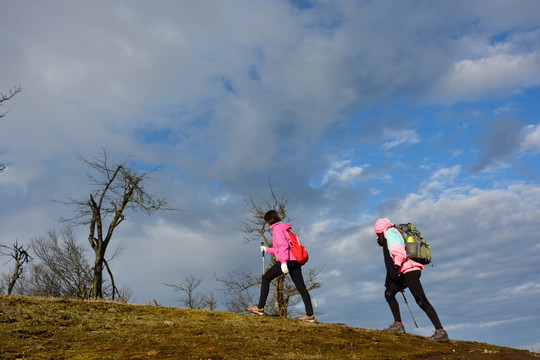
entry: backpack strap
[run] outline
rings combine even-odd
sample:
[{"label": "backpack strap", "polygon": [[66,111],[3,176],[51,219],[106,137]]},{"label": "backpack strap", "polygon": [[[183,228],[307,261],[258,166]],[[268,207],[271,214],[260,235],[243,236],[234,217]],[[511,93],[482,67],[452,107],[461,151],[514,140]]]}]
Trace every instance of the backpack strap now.
[{"label": "backpack strap", "polygon": [[288,244],[288,248],[287,249],[290,255],[291,250],[293,246],[291,234],[291,228],[290,228],[286,230],[286,239]]}]

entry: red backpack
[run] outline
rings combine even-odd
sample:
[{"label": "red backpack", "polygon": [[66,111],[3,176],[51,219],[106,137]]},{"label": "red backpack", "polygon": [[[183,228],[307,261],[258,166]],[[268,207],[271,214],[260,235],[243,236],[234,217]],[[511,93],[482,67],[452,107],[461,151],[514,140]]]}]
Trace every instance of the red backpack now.
[{"label": "red backpack", "polygon": [[305,248],[300,242],[295,234],[294,234],[289,228],[288,233],[290,237],[291,246],[290,251],[299,263],[300,265],[304,265],[308,260],[308,254]]}]

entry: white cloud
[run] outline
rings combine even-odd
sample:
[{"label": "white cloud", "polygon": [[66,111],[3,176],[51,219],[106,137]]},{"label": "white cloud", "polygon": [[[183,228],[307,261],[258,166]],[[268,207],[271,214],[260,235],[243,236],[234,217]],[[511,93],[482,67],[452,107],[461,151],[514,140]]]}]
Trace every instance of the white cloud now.
[{"label": "white cloud", "polygon": [[226,193],[214,198],[214,204],[219,205],[217,206],[222,205],[226,203],[230,200],[230,196],[231,197],[229,193]]},{"label": "white cloud", "polygon": [[504,289],[510,292],[513,296],[517,296],[535,294],[540,294],[540,284],[535,282],[530,282],[526,283],[520,284],[509,289]]},{"label": "white cloud", "polygon": [[492,321],[480,324],[479,323],[479,328],[492,327],[503,325],[510,323],[517,322],[522,322],[529,319],[528,317],[517,317],[519,318],[505,319],[507,320]]},{"label": "white cloud", "polygon": [[540,152],[540,124],[535,125],[528,125],[523,128],[523,140],[520,145],[521,145],[521,152],[529,152],[533,154]]},{"label": "white cloud", "polygon": [[369,165],[365,164],[361,166],[353,166],[351,160],[337,160],[332,163],[330,168],[323,176],[319,186],[323,186],[333,182],[346,185],[350,185],[356,182],[360,181],[365,174],[366,169],[369,168]]},{"label": "white cloud", "polygon": [[405,145],[406,147],[410,146],[419,142],[420,140],[416,131],[412,130],[403,130],[394,135],[393,136],[393,140],[387,142],[382,145],[382,149],[386,151],[401,145]]},{"label": "white cloud", "polygon": [[27,190],[28,184],[31,180],[37,176],[37,169],[30,169],[26,168],[19,169],[19,167],[15,165],[10,165],[4,169],[0,178],[0,185],[8,187],[16,191],[21,193],[26,194]]},{"label": "white cloud", "polygon": [[429,181],[425,182],[420,187],[423,194],[432,193],[443,191],[453,184],[454,180],[458,177],[461,172],[461,165],[456,165],[449,168],[444,168],[438,170],[430,176]]},{"label": "white cloud", "polygon": [[540,85],[540,52],[536,51],[528,54],[509,54],[505,53],[488,56],[477,59],[466,59],[456,62],[446,75],[441,78],[435,90],[444,101],[468,101],[491,95],[506,95],[530,87],[534,87]]},{"label": "white cloud", "polygon": [[333,225],[335,225],[335,221],[330,219],[325,219],[320,221],[316,221],[311,224],[310,231],[310,236],[312,237],[316,237],[328,230],[332,229]]},{"label": "white cloud", "polygon": [[458,176],[461,171],[461,167],[460,165],[456,165],[450,168],[445,168],[437,170],[431,177],[432,180],[436,180],[448,182],[453,180]]},{"label": "white cloud", "polygon": [[342,272],[336,269],[334,269],[329,271],[324,275],[327,277],[337,277],[341,276]]}]

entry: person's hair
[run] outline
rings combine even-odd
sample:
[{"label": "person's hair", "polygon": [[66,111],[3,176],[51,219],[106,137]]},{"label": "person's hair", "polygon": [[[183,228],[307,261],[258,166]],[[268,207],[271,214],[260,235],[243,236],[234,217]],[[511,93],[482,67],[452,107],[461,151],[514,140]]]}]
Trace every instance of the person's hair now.
[{"label": "person's hair", "polygon": [[270,225],[274,225],[273,224],[281,221],[281,219],[278,213],[274,210],[269,210],[264,216],[264,221]]}]

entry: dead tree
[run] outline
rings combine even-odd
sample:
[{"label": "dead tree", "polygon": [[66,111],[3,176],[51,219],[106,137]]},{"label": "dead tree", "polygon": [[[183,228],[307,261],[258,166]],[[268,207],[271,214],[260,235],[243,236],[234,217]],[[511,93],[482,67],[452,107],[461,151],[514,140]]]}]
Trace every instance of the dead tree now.
[{"label": "dead tree", "polygon": [[36,259],[31,269],[28,279],[29,290],[33,296],[48,296],[86,299],[90,298],[92,286],[92,274],[90,263],[85,255],[87,249],[78,244],[74,233],[72,227],[67,226],[61,230],[60,235],[54,230],[47,231],[47,236],[42,236],[32,239],[31,246]]},{"label": "dead tree", "polygon": [[208,294],[209,295],[204,296],[205,300],[204,301],[204,308],[206,308],[211,311],[213,311],[216,309],[217,303],[218,305],[217,299],[215,299],[214,293],[210,291]]},{"label": "dead tree", "polygon": [[[22,91],[22,87],[20,85],[10,89],[8,94],[4,94],[0,92],[0,106],[1,106],[3,102],[11,100],[15,95]],[[4,117],[7,113],[7,111],[3,113],[0,113],[0,118]]]},{"label": "dead tree", "polygon": [[[258,300],[259,290],[256,286],[261,284],[261,274],[250,272],[248,269],[242,268],[243,269],[226,272],[223,277],[216,276],[216,280],[222,283],[225,287],[223,290],[226,296],[225,306],[229,312],[238,313],[246,312],[246,307],[253,305]],[[266,309],[268,313],[276,312],[272,306],[267,306]]]},{"label": "dead tree", "polygon": [[33,258],[27,253],[29,247],[24,248],[24,246],[18,244],[17,240],[12,246],[0,245],[0,249],[7,249],[7,252],[0,250],[0,254],[5,255],[11,257],[9,261],[13,259],[15,263],[12,273],[10,277],[7,289],[7,294],[10,296],[17,282],[23,273],[24,269],[24,265],[29,262]]},{"label": "dead tree", "polygon": [[[32,239],[31,246],[35,259],[30,270],[30,274],[27,278],[27,290],[29,294],[37,296],[45,296],[88,299],[92,296],[93,274],[91,263],[87,258],[86,254],[89,249],[79,244],[71,226],[67,226],[58,233],[54,230],[47,231],[47,236],[42,236]],[[103,292],[108,298],[112,293],[112,300],[119,299],[126,302],[125,296],[118,291],[108,265],[109,262],[121,253],[122,248],[117,248],[111,257],[103,262],[111,275],[111,282],[104,285]]]},{"label": "dead tree", "polygon": [[[0,92],[0,106],[1,106],[3,102],[11,100],[16,94],[22,91],[22,87],[20,85],[11,89],[10,89],[8,94],[4,94]],[[0,163],[0,172],[1,172],[6,168],[5,164]],[[6,112],[0,113],[0,118],[4,117],[7,113],[7,110]]]},{"label": "dead tree", "polygon": [[96,172],[97,176],[90,176],[93,189],[87,198],[71,200],[63,203],[76,207],[76,215],[70,218],[63,218],[62,220],[90,226],[89,231],[88,241],[95,254],[93,273],[93,285],[92,290],[94,299],[103,298],[103,271],[105,264],[105,255],[108,247],[113,238],[114,231],[126,218],[127,212],[142,211],[150,215],[159,210],[170,210],[167,200],[153,196],[146,190],[145,183],[156,169],[146,172],[141,172],[127,166],[126,162],[118,163],[110,161],[106,151],[102,150],[101,156],[92,160],[79,157],[91,169]]},{"label": "dead tree", "polygon": [[187,308],[192,309],[202,309],[207,307],[211,310],[213,310],[216,304],[216,301],[212,292],[208,297],[196,292],[197,287],[201,284],[202,280],[201,278],[197,278],[192,275],[189,275],[182,279],[180,283],[176,284],[165,283],[163,284],[167,286],[173,288],[174,291],[181,291],[185,293],[185,297],[181,301]]}]

